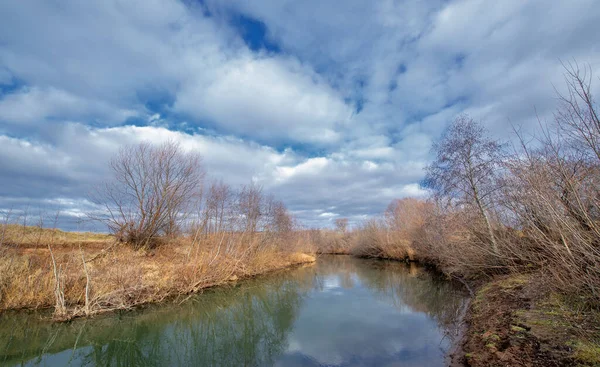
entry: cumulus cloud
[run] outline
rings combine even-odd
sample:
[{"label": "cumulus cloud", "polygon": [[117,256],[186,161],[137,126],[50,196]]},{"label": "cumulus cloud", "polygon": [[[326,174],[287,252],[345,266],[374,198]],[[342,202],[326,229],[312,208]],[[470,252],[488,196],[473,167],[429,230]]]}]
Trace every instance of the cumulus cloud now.
[{"label": "cumulus cloud", "polygon": [[25,87],[0,99],[0,119],[14,124],[25,125],[36,125],[43,121],[51,120],[57,117],[64,119],[87,119],[93,122],[99,120],[109,124],[120,122],[137,115],[136,110],[122,109],[116,108],[102,101],[94,100],[87,100],[79,96],[71,94],[65,91],[53,88]]},{"label": "cumulus cloud", "polygon": [[535,109],[543,116],[550,116],[555,105],[553,84],[561,88],[562,67],[560,61],[575,59],[582,63],[589,63],[596,72],[600,69],[600,58],[593,31],[600,18],[600,13],[592,0],[579,0],[548,5],[546,1],[505,1],[494,4],[481,0],[424,1],[347,1],[344,6],[288,1],[248,2],[232,0],[224,2],[230,7],[260,19],[269,27],[270,36],[292,52],[316,65],[324,65],[331,82],[349,97],[361,100],[362,110],[355,120],[393,134],[396,126],[419,122],[448,108],[456,112],[467,111],[482,119],[499,134],[507,132],[495,125],[506,127],[508,119],[530,125],[535,117]]},{"label": "cumulus cloud", "polygon": [[185,115],[192,126],[213,128],[223,132],[251,136],[254,140],[274,142],[278,139],[304,142],[331,143],[340,139],[335,129],[349,119],[351,111],[340,96],[308,65],[304,65],[292,56],[254,55],[245,45],[239,36],[205,15],[200,5],[185,5],[179,1],[165,0],[138,3],[92,2],[85,6],[73,0],[62,6],[51,3],[33,5],[27,2],[0,5],[3,16],[0,54],[5,68],[31,86],[4,97],[0,119],[11,123],[60,117],[109,124],[123,122],[137,114],[145,115],[148,101],[165,104],[164,109]]},{"label": "cumulus cloud", "polygon": [[600,9],[593,0],[562,2],[508,0],[492,4],[483,0],[395,1],[391,0],[330,2],[281,0],[253,2],[237,0],[191,2],[178,0],[122,1],[67,1],[60,2],[9,1],[0,3],[0,160],[0,208],[45,206],[63,209],[75,217],[89,207],[85,193],[107,174],[106,161],[121,145],[146,140],[157,142],[172,139],[201,153],[210,176],[238,185],[253,180],[281,198],[308,226],[331,225],[335,218],[347,217],[356,222],[380,212],[396,197],[427,195],[417,184],[430,157],[429,148],[455,114],[467,112],[484,121],[496,137],[509,137],[510,121],[534,130],[536,114],[549,119],[555,104],[553,85],[562,90],[562,59],[586,63],[600,76],[600,57],[594,31],[600,20]]},{"label": "cumulus cloud", "polygon": [[334,143],[340,139],[340,134],[335,131],[337,126],[345,124],[351,116],[351,110],[346,106],[333,89],[326,84],[318,75],[295,60],[270,57],[243,57],[229,62],[215,70],[210,81],[201,81],[191,80],[182,88],[175,104],[174,108],[215,122],[228,131],[269,141],[273,138],[290,138],[294,140],[316,143]]}]

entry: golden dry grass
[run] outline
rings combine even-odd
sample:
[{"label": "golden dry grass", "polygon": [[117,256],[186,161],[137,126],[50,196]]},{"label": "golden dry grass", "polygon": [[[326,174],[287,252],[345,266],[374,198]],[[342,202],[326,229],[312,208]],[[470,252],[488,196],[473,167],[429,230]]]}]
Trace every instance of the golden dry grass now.
[{"label": "golden dry grass", "polygon": [[[289,266],[314,261],[314,257],[297,252],[303,238],[292,239],[292,246],[285,246],[276,238],[261,234],[244,235],[236,234],[222,234],[203,237],[200,241],[193,242],[188,238],[181,238],[171,241],[152,251],[136,251],[122,244],[116,244],[108,236],[91,234],[86,237],[66,232],[57,232],[59,246],[48,242],[44,245],[25,241],[29,247],[6,246],[0,252],[0,310],[46,308],[56,306],[56,278],[52,259],[54,255],[60,287],[59,292],[64,293],[65,309],[56,308],[56,318],[65,319],[119,309],[127,309],[146,303],[159,302],[168,298],[176,298],[236,279],[242,279]],[[85,246],[87,240],[104,246]]]},{"label": "golden dry grass", "polygon": [[0,225],[0,239],[2,239],[0,246],[39,247],[41,246],[46,247],[49,243],[53,246],[93,245],[102,245],[114,238],[110,235],[101,233],[85,232],[68,232],[56,229],[43,228],[36,226],[26,226],[14,224],[9,224],[5,225]]}]

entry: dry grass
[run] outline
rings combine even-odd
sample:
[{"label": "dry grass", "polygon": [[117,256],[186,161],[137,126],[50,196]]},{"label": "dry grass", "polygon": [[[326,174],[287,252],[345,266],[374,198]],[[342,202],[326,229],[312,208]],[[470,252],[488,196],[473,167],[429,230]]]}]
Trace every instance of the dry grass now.
[{"label": "dry grass", "polygon": [[88,232],[69,232],[53,229],[43,228],[39,226],[27,226],[15,224],[2,224],[0,227],[0,237],[4,238],[0,246],[21,247],[46,247],[49,243],[56,247],[60,246],[87,245],[103,245],[112,240],[114,238],[108,234]]},{"label": "dry grass", "polygon": [[[56,309],[55,316],[61,320],[119,309],[128,309],[142,304],[162,301],[168,298],[179,299],[204,288],[290,266],[315,261],[314,257],[297,252],[305,239],[302,235],[294,236],[288,246],[284,246],[278,239],[266,234],[218,234],[207,236],[198,241],[183,237],[171,241],[152,251],[137,251],[122,244],[116,244],[103,235],[88,235],[82,239],[79,234],[48,230],[42,237],[58,234],[54,239],[59,244],[46,247],[29,242],[27,248],[11,247],[3,249],[0,255],[0,310],[48,308],[56,305],[56,285],[58,276],[59,290],[64,296],[66,310]],[[86,241],[96,241],[104,246],[85,246]],[[55,260],[57,273],[55,277],[52,254]]]}]

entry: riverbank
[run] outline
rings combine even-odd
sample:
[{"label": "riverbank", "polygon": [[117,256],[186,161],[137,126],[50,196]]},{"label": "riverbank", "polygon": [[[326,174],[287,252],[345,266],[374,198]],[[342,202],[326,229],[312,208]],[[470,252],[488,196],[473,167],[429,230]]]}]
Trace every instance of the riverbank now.
[{"label": "riverbank", "polygon": [[600,366],[600,312],[593,310],[573,297],[569,298],[554,292],[540,292],[540,287],[536,285],[537,279],[536,274],[497,277],[477,288],[466,319],[468,330],[462,344],[465,365],[474,367],[497,366]]},{"label": "riverbank", "polygon": [[301,252],[297,237],[287,248],[283,248],[275,239],[259,233],[251,234],[224,234],[205,236],[199,239],[184,237],[171,240],[152,250],[140,251],[116,242],[113,237],[94,234],[78,234],[56,231],[42,230],[38,241],[36,236],[22,237],[21,242],[9,242],[0,249],[0,312],[8,310],[54,308],[54,318],[60,321],[112,311],[131,309],[145,304],[162,302],[168,299],[180,301],[189,295],[207,288],[300,264],[314,262],[315,257]]}]

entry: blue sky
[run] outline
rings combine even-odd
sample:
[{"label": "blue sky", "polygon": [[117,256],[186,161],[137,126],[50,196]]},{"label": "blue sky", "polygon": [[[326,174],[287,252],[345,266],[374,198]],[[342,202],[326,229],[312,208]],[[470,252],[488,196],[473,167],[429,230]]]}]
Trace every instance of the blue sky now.
[{"label": "blue sky", "polygon": [[278,1],[207,0],[202,2],[171,0],[36,1],[8,0],[0,4],[0,208],[53,212],[60,208],[67,228],[91,206],[86,198],[91,186],[107,177],[106,161],[124,144],[173,139],[202,154],[209,177],[236,185],[255,181],[283,200],[307,226],[326,226],[341,216],[357,221],[379,213],[394,198],[425,195],[418,185],[430,156],[430,146],[456,114],[466,112],[481,120],[497,138],[510,138],[511,122],[534,132],[537,114],[551,120],[556,101],[553,87],[562,88],[561,60],[576,60],[600,75],[600,52],[596,34],[600,20],[600,7],[593,0],[508,0],[494,2],[480,0]]}]

